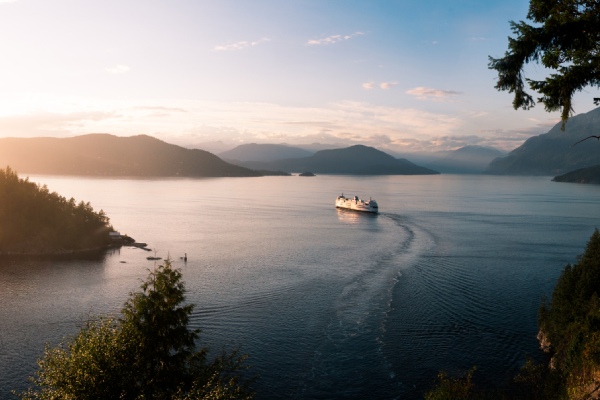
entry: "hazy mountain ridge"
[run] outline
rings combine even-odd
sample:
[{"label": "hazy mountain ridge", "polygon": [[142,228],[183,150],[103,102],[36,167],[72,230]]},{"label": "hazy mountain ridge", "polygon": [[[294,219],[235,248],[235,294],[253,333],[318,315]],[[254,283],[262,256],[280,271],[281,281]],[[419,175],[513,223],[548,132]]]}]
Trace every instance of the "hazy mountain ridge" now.
[{"label": "hazy mountain ridge", "polygon": [[164,177],[185,177],[260,176],[258,172],[227,163],[211,153],[196,149],[188,149],[145,135],[122,137],[106,134],[91,134],[68,138],[0,138],[0,165],[8,165],[22,173],[54,174],[59,175]]},{"label": "hazy mountain ridge", "polygon": [[[489,165],[491,161],[506,154],[494,148],[471,145],[454,150],[439,151],[427,153],[399,153],[382,151],[398,159],[405,159],[415,164],[444,173],[482,173]],[[309,157],[318,151],[339,149],[349,147],[338,144],[324,144],[316,143],[304,145],[274,144],[263,144],[252,143],[239,145],[230,150],[214,153],[224,160],[233,164],[245,166],[253,169],[257,168],[261,169],[265,167],[264,163],[288,159]]]},{"label": "hazy mountain ridge", "polygon": [[344,149],[320,150],[310,157],[280,160],[269,162],[245,162],[238,164],[254,169],[281,170],[291,172],[297,172],[310,171],[315,173],[336,174],[371,175],[415,175],[438,174],[439,172],[414,164],[405,159],[397,159],[386,153],[371,147],[360,145],[355,145]]},{"label": "hazy mountain ridge", "polygon": [[467,146],[451,151],[437,153],[438,158],[426,164],[425,166],[432,169],[437,170],[443,173],[483,173],[493,160],[504,155],[501,151],[493,148],[472,145]]},{"label": "hazy mountain ridge", "polygon": [[506,175],[557,175],[578,169],[585,168],[600,164],[600,143],[596,140],[590,140],[574,145],[579,141],[591,135],[598,135],[600,124],[600,107],[587,113],[571,117],[567,123],[565,131],[561,131],[561,122],[557,123],[549,132],[528,139],[522,145],[511,152],[505,157],[494,159],[484,173]]},{"label": "hazy mountain ridge", "polygon": [[219,157],[230,162],[240,162],[250,161],[269,162],[283,159],[300,158],[312,156],[311,155],[315,153],[295,146],[289,146],[281,144],[261,144],[252,143],[240,145],[230,150],[218,154]]}]

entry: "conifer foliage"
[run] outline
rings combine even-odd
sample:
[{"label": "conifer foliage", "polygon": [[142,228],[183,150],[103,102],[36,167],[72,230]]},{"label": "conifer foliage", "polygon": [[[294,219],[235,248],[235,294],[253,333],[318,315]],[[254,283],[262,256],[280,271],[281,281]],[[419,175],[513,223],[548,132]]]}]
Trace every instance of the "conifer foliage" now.
[{"label": "conifer foliage", "polygon": [[139,291],[131,294],[123,309],[119,318],[105,317],[89,321],[74,338],[54,348],[47,347],[44,355],[38,362],[39,367],[31,388],[18,396],[23,399],[167,399],[178,400],[209,399],[218,400],[249,399],[253,397],[241,375],[245,367],[246,356],[235,351],[222,353],[211,361],[207,359],[207,348],[195,348],[200,331],[189,328],[189,319],[194,305],[185,305],[185,289],[180,271],[172,268],[170,260],[166,260],[163,264],[151,272]]},{"label": "conifer foliage", "polygon": [[85,203],[82,201],[78,203],[72,198],[68,200],[54,192],[50,192],[46,185],[41,186],[26,179],[20,179],[17,173],[9,167],[0,170],[0,254],[53,254],[75,250],[93,249],[103,247],[110,243],[109,233],[112,229],[109,223],[109,219],[102,210],[95,212],[89,202]]},{"label": "conifer foliage", "polygon": [[600,234],[597,228],[588,242],[585,251],[576,264],[566,266],[556,285],[551,299],[548,305],[542,305],[539,317],[539,325],[541,330],[547,337],[550,344],[552,359],[552,367],[563,377],[566,391],[570,393],[585,392],[587,386],[596,384],[600,386],[600,303],[599,299],[600,289]]},{"label": "conifer foliage", "polygon": [[[600,3],[596,0],[531,0],[527,17],[532,23],[510,21],[512,30],[516,37],[509,38],[508,49],[502,58],[489,58],[489,68],[498,71],[497,89],[514,93],[513,107],[528,109],[535,105],[535,101],[525,88],[525,82],[535,91],[542,94],[538,101],[544,104],[547,111],[562,111],[563,126],[572,112],[572,98],[574,94],[588,86],[600,88]],[[544,80],[535,80],[524,78],[523,71],[525,65],[532,62],[540,63],[552,71]],[[593,99],[597,105],[600,99]]]}]

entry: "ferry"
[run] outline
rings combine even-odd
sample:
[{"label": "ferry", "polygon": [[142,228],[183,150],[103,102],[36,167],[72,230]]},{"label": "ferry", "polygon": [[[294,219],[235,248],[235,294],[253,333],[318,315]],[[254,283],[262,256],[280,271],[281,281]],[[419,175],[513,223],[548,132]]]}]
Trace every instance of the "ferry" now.
[{"label": "ferry", "polygon": [[376,201],[372,199],[370,199],[367,201],[362,200],[355,196],[351,198],[346,197],[342,194],[338,196],[335,203],[337,208],[366,212],[371,213],[378,213],[378,205]]}]

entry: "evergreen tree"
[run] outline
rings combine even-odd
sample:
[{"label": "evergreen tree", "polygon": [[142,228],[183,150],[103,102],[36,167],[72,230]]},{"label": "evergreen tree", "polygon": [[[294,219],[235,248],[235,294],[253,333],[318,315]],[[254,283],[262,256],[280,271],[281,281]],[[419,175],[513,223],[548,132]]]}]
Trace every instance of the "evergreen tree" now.
[{"label": "evergreen tree", "polygon": [[172,268],[170,261],[166,260],[164,264],[152,271],[139,291],[131,294],[122,311],[120,318],[105,317],[87,322],[74,338],[54,348],[47,347],[44,355],[38,362],[39,367],[30,390],[18,395],[23,399],[177,399],[185,400],[200,399],[226,400],[231,399],[250,399],[254,396],[248,389],[248,383],[242,380],[241,373],[245,368],[246,356],[234,351],[229,353],[224,352],[211,361],[207,362],[207,348],[195,348],[200,331],[189,329],[189,318],[194,305],[185,305],[185,289],[180,271]]},{"label": "evergreen tree", "polygon": [[600,234],[597,228],[588,242],[584,253],[575,265],[567,265],[557,282],[551,299],[548,305],[542,305],[539,317],[539,325],[551,344],[552,366],[563,378],[562,384],[566,391],[570,393],[572,398],[578,398],[577,393],[584,396],[588,385],[593,383],[600,384],[600,302],[598,298],[600,290]]},{"label": "evergreen tree", "polygon": [[[535,105],[534,99],[525,89],[525,80],[529,87],[543,95],[537,100],[544,104],[547,111],[562,110],[563,127],[572,112],[572,98],[575,92],[583,90],[587,86],[600,87],[600,3],[596,0],[531,0],[527,17],[532,23],[510,21],[515,38],[509,38],[508,50],[502,58],[489,58],[489,68],[498,71],[498,80],[495,87],[499,90],[507,90],[514,94],[513,107],[518,108],[529,109]],[[523,75],[524,66],[531,62],[540,63],[554,72],[541,81],[526,79]],[[599,105],[600,99],[596,98],[594,102]]]},{"label": "evergreen tree", "polygon": [[472,381],[472,376],[476,369],[475,366],[463,376],[454,378],[448,376],[446,372],[439,372],[436,385],[431,389],[425,393],[424,398],[426,400],[484,400],[484,394],[477,390],[477,389]]},{"label": "evergreen tree", "polygon": [[82,201],[78,204],[72,199],[68,200],[54,192],[51,193],[45,185],[38,185],[26,179],[20,179],[15,171],[8,167],[0,170],[0,228],[0,254],[6,253],[49,254],[81,250],[96,249],[105,247],[111,243],[109,233],[112,229],[109,219],[103,211],[95,212],[90,204]]}]

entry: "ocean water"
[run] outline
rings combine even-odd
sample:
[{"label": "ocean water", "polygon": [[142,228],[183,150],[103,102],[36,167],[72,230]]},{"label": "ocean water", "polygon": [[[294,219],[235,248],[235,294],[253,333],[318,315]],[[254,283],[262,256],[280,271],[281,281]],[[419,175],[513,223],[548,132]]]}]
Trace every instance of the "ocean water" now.
[{"label": "ocean water", "polygon": [[[196,304],[190,324],[202,330],[200,344],[214,352],[235,347],[248,354],[253,373],[259,375],[255,388],[259,399],[419,399],[441,369],[455,374],[476,365],[478,379],[492,385],[503,381],[523,363],[527,355],[537,355],[536,314],[542,295],[549,295],[564,265],[575,262],[595,227],[600,226],[600,186],[553,183],[546,177],[461,176],[457,175],[358,177],[324,175],[310,178],[288,177],[140,180],[31,176],[30,180],[42,183],[63,196],[91,202],[95,210],[104,209],[116,229],[148,244],[152,252],[126,247],[108,253],[100,259],[72,261],[0,261],[0,399],[11,399],[10,390],[24,390],[46,343],[53,345],[74,334],[89,316],[118,312],[131,291],[135,291],[156,262],[146,260],[147,255],[170,257],[183,274],[189,302]],[[382,211],[377,217],[334,209],[334,198],[341,193],[376,198]]]}]

